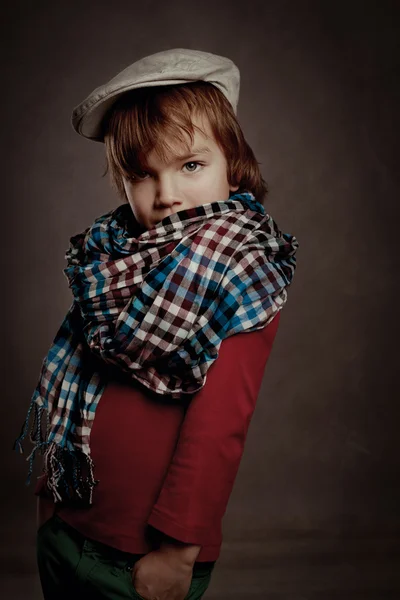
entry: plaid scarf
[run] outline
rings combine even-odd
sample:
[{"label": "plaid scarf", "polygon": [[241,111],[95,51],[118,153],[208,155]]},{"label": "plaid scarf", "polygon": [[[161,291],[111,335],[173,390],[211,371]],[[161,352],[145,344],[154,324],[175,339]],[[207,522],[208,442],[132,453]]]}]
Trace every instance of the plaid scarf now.
[{"label": "plaid scarf", "polygon": [[[29,457],[29,472],[26,484],[30,482],[35,454],[38,449],[44,454],[44,470],[54,501],[87,506],[92,504],[93,487],[100,482],[94,479],[89,443],[95,412],[107,382],[110,367],[126,375],[148,390],[172,400],[189,398],[204,386],[210,366],[217,358],[222,340],[237,333],[259,330],[268,325],[287,300],[287,291],[295,272],[298,243],[294,236],[281,231],[252,193],[232,193],[228,200],[205,204],[177,212],[163,219],[152,228],[141,233],[129,204],[124,204],[98,217],[90,227],[70,238],[70,248],[66,251],[67,266],[64,270],[74,299],[43,362],[39,381],[33,395],[25,422],[14,446],[23,454],[21,440],[26,436],[31,411],[34,417],[29,439],[35,445]],[[46,432],[44,436],[42,422],[45,415]]]}]

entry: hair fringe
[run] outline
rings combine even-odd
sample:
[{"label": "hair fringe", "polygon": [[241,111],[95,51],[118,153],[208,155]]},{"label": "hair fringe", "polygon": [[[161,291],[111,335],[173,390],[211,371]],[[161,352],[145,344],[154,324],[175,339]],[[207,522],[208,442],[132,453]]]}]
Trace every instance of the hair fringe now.
[{"label": "hair fringe", "polygon": [[106,163],[103,177],[110,173],[111,185],[123,200],[127,201],[123,181],[124,175],[127,179],[134,173],[145,169],[146,156],[154,149],[161,160],[165,160],[173,148],[167,141],[171,139],[177,140],[189,150],[188,137],[193,145],[195,125],[192,120],[195,114],[208,119],[216,141],[226,157],[227,163],[227,176],[230,186],[239,185],[238,193],[252,192],[257,201],[263,205],[268,192],[268,188],[252,150],[247,142],[231,105],[222,92],[209,82],[197,81],[184,84],[148,87],[128,91],[119,98],[108,112],[103,121],[103,138],[106,149]]}]

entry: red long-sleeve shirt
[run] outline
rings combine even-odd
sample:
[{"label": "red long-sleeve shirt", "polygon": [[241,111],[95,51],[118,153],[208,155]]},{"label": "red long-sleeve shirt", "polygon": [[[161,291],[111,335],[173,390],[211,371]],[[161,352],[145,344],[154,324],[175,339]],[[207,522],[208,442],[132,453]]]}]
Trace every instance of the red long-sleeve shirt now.
[{"label": "red long-sleeve shirt", "polygon": [[[272,348],[280,317],[280,311],[268,326],[253,332],[241,332],[222,341],[218,357],[210,367],[204,387],[192,397],[186,411],[183,404],[155,398],[133,382],[109,381],[97,406],[90,439],[91,454],[94,462],[94,477],[100,481],[94,489],[92,506],[88,510],[56,505],[58,515],[73,527],[88,537],[128,552],[145,554],[152,551],[153,535],[162,533],[184,542],[202,546],[196,562],[213,561],[218,558],[222,541],[222,521],[233,486],[243,452],[247,433],[262,381],[265,366]],[[39,480],[35,490],[35,495],[47,495],[43,475]]]}]

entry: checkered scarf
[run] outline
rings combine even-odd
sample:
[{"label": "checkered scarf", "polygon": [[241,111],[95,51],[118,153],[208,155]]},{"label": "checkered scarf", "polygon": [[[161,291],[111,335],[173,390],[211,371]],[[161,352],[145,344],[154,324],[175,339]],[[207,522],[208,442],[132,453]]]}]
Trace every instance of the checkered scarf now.
[{"label": "checkered scarf", "polygon": [[[268,325],[287,300],[287,291],[295,272],[298,243],[294,236],[280,231],[277,225],[251,193],[235,193],[225,201],[213,202],[177,212],[165,218],[152,228],[138,234],[138,224],[129,205],[124,204],[95,219],[94,223],[82,232],[70,238],[70,247],[66,254],[67,266],[64,270],[74,299],[43,362],[39,381],[33,395],[25,422],[14,446],[23,454],[21,440],[26,436],[31,411],[34,417],[29,437],[35,448],[27,458],[29,463],[28,486],[32,470],[35,453],[39,448],[44,457],[44,473],[55,501],[91,505],[93,488],[98,482],[94,477],[89,441],[96,409],[106,385],[108,367],[123,373],[148,390],[172,399],[187,399],[204,386],[210,366],[217,358],[222,340],[239,332],[260,330]],[[45,415],[46,435],[41,425]]]}]

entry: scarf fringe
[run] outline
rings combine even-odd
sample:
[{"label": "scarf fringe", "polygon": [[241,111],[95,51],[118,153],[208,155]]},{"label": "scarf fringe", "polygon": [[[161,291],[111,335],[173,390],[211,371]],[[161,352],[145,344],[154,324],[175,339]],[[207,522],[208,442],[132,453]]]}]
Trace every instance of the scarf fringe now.
[{"label": "scarf fringe", "polygon": [[[261,329],[287,301],[287,290],[295,272],[298,243],[294,236],[282,232],[250,192],[230,195],[229,200],[205,204],[171,215],[138,237],[126,236],[127,230],[118,220],[125,212],[132,217],[130,207],[125,204],[96,218],[92,225],[70,239],[70,247],[66,254],[67,266],[64,270],[74,297],[73,303],[65,316],[43,361],[41,373],[20,435],[13,447],[23,453],[22,441],[28,431],[30,415],[34,417],[29,436],[34,448],[27,458],[30,470],[25,484],[29,485],[36,451],[44,453],[43,471],[47,477],[46,485],[56,503],[91,505],[93,488],[100,482],[93,477],[94,464],[90,455],[89,441],[96,408],[104,390],[104,379],[120,373],[134,379],[151,392],[174,400],[192,396],[204,386],[208,367],[217,358],[220,341],[242,331]],[[46,417],[46,436],[41,425]]]},{"label": "scarf fringe", "polygon": [[33,469],[33,463],[37,450],[44,456],[43,472],[47,478],[47,488],[52,494],[54,503],[60,503],[64,502],[77,507],[89,506],[93,504],[93,489],[99,482],[93,476],[94,464],[92,458],[78,449],[71,450],[61,446],[53,441],[46,441],[44,438],[42,424],[44,417],[46,421],[46,438],[50,428],[48,412],[44,405],[39,406],[36,402],[32,401],[20,434],[14,443],[13,450],[24,453],[22,441],[27,435],[30,417],[33,409],[33,421],[29,433],[29,439],[35,446],[26,458],[29,463],[28,475],[24,485],[29,486]]}]

